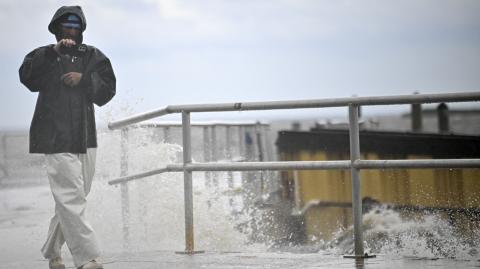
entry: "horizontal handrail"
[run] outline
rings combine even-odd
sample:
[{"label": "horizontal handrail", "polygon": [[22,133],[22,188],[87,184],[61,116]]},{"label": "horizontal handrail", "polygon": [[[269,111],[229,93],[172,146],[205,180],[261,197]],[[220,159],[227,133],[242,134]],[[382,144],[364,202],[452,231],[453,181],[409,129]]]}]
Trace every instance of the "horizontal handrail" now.
[{"label": "horizontal handrail", "polygon": [[132,124],[173,113],[190,112],[210,112],[231,111],[264,110],[289,109],[314,108],[325,107],[343,107],[351,105],[363,106],[372,105],[390,105],[401,104],[424,103],[451,102],[480,101],[480,92],[460,92],[456,93],[432,94],[399,95],[389,96],[352,97],[342,98],[321,99],[301,100],[277,101],[253,102],[225,103],[207,104],[173,105],[139,114],[109,123],[108,127],[113,130]]},{"label": "horizontal handrail", "polygon": [[[191,123],[190,126],[193,127],[209,127],[213,126],[226,127],[246,127],[265,126],[269,126],[269,123],[257,121],[253,122],[233,122],[213,121],[210,121],[206,122],[199,122]],[[163,122],[148,122],[141,123],[137,126],[139,127],[182,127],[182,123],[180,122],[165,122],[161,121]]]},{"label": "horizontal handrail", "polygon": [[118,178],[107,182],[111,185],[122,183],[147,177],[167,172],[200,171],[251,171],[262,170],[267,171],[290,170],[322,170],[345,169],[349,169],[353,167],[359,169],[384,169],[407,168],[414,169],[437,168],[480,168],[480,159],[416,159],[412,160],[357,160],[352,164],[350,160],[324,161],[297,161],[265,162],[249,162],[235,163],[231,162],[221,163],[202,163],[176,164],[170,164],[154,170],[149,171]]},{"label": "horizontal handrail", "polygon": [[405,168],[414,169],[443,168],[480,168],[480,159],[411,159],[407,160],[355,160],[353,167],[360,169],[392,169]]},{"label": "horizontal handrail", "polygon": [[238,171],[273,170],[290,170],[294,169],[298,170],[321,169],[348,169],[350,166],[350,160],[340,161],[300,161],[278,162],[246,162],[236,163],[232,162],[218,163],[215,162],[207,163],[171,164],[162,167],[158,169],[118,178],[107,182],[111,185],[122,183],[162,173],[169,172],[198,171]]}]

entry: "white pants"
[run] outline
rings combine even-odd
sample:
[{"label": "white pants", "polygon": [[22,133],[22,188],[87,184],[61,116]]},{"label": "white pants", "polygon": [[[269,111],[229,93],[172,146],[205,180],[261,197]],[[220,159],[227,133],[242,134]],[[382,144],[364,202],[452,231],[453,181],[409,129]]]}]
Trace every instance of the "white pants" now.
[{"label": "white pants", "polygon": [[95,170],[96,152],[96,148],[88,148],[86,154],[75,154],[69,153],[47,154],[45,156],[49,181],[51,189],[55,202],[55,214],[51,220],[49,228],[47,240],[41,250],[44,257],[50,259],[61,256],[61,246],[66,243],[72,255],[75,267],[79,267],[92,260],[99,257],[100,253],[95,233],[85,217],[86,203],[86,197],[90,191],[93,177]]}]

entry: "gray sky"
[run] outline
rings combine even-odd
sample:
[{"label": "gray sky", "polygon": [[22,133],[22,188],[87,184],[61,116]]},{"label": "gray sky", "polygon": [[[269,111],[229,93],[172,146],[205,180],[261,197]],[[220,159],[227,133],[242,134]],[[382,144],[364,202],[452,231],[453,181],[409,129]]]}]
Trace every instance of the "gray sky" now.
[{"label": "gray sky", "polygon": [[[0,43],[0,74],[1,78],[0,101],[0,129],[25,128],[29,126],[37,95],[28,91],[18,80],[18,69],[26,53],[37,47],[54,42],[54,36],[48,32],[47,26],[55,10],[62,5],[78,4],[83,7],[88,23],[84,38],[85,43],[96,46],[111,59],[117,78],[117,96],[108,105],[97,109],[97,117],[100,124],[108,120],[172,104],[277,100],[379,95],[406,94],[416,91],[423,93],[433,93],[480,90],[480,0],[406,0],[402,1],[316,0],[220,0],[186,1],[165,0],[107,1],[0,0],[0,27],[3,39]],[[227,114],[210,114],[206,116],[214,119],[243,117],[262,118],[269,113],[234,113]],[[301,113],[277,112],[276,116],[314,116],[319,110],[309,110]]]}]

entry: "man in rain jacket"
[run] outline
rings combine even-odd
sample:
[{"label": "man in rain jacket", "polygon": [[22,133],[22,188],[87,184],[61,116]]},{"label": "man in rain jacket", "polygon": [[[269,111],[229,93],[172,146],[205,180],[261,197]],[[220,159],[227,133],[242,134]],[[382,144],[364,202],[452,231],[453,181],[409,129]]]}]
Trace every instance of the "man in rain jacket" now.
[{"label": "man in rain jacket", "polygon": [[38,48],[27,54],[19,70],[20,80],[31,92],[38,92],[38,98],[30,129],[30,153],[45,153],[48,177],[55,204],[55,214],[51,220],[47,239],[42,249],[42,254],[47,258],[51,269],[65,269],[61,256],[61,248],[65,241],[71,253],[76,268],[89,269],[103,267],[97,260],[100,253],[95,233],[85,217],[86,197],[89,193],[94,173],[97,142],[93,103],[101,107],[115,96],[116,79],[109,59],[95,47],[83,44],[83,32],[86,28],[86,19],[80,6],[64,6],[57,10],[47,28],[55,36],[58,43]]}]

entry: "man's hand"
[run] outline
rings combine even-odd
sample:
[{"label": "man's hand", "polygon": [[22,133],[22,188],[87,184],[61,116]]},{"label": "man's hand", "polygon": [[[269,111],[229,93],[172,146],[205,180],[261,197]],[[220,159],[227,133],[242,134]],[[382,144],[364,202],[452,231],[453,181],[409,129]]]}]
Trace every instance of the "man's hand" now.
[{"label": "man's hand", "polygon": [[77,44],[76,43],[74,40],[70,39],[62,39],[54,46],[54,50],[58,53],[60,54],[60,50],[62,46],[66,47],[68,48],[73,46]]},{"label": "man's hand", "polygon": [[74,72],[70,72],[61,76],[61,79],[67,86],[74,87],[78,85],[82,77],[82,73]]}]

